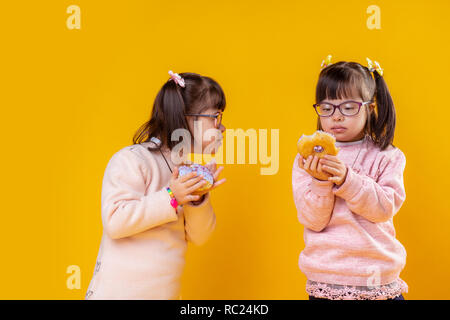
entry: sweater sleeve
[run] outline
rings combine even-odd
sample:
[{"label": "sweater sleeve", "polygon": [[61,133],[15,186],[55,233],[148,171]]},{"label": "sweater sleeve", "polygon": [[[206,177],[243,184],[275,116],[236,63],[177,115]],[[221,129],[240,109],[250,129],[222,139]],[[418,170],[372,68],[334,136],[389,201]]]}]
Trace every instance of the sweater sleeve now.
[{"label": "sweater sleeve", "polygon": [[292,182],[294,201],[296,206],[298,219],[306,228],[318,232],[322,231],[329,223],[334,206],[335,197],[332,190],[333,182],[329,181],[322,181],[314,178],[298,166],[299,153],[297,155],[294,162],[292,178]]},{"label": "sweater sleeve", "polygon": [[155,192],[145,194],[146,186],[145,179],[151,179],[152,171],[148,173],[144,160],[129,149],[124,149],[113,155],[106,168],[103,180],[101,202],[102,220],[103,226],[106,232],[111,238],[116,239],[128,237],[154,227],[177,220],[178,216],[175,209],[170,204],[170,196],[164,188]]},{"label": "sweater sleeve", "polygon": [[206,193],[204,199],[200,204],[196,205],[190,203],[183,206],[185,221],[185,229],[187,240],[197,245],[201,245],[205,243],[209,238],[215,228],[216,223],[216,219],[215,215],[210,199],[210,193]]},{"label": "sweater sleeve", "polygon": [[402,205],[406,197],[403,179],[403,174],[406,163],[406,159],[403,153],[400,149],[396,149],[393,155],[388,161],[380,175],[377,182],[373,179],[367,176],[357,174],[349,166],[346,179],[342,185],[333,187],[334,194],[344,199],[351,211],[364,217],[368,220],[375,223],[388,221],[396,214]]}]

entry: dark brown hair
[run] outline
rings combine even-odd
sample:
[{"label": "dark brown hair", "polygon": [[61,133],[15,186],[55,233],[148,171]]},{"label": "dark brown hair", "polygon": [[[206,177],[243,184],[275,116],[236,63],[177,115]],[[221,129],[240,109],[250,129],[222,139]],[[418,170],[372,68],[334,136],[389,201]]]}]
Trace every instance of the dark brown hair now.
[{"label": "dark brown hair", "polygon": [[[166,146],[171,150],[179,142],[170,140],[173,131],[180,128],[189,130],[185,115],[188,113],[200,113],[209,108],[212,108],[224,111],[226,104],[225,96],[223,90],[217,82],[211,78],[194,73],[179,73],[185,82],[185,87],[182,87],[170,79],[162,86],[155,99],[150,119],[138,129],[133,138],[133,144],[136,144],[150,141],[151,137],[157,137],[161,140],[162,144]],[[153,150],[158,149],[154,147],[149,147]]]},{"label": "dark brown hair", "polygon": [[[394,134],[396,122],[396,115],[393,101],[383,77],[379,75],[377,71],[371,72],[367,67],[355,62],[345,62],[341,61],[330,65],[320,72],[319,79],[316,88],[316,102],[318,103],[326,99],[344,99],[350,97],[356,91],[364,101],[371,101],[375,103],[376,109],[370,109],[366,104],[367,118],[365,129],[365,134],[372,138],[373,142],[383,150],[393,143]],[[317,129],[322,130],[319,117],[317,123]]]}]

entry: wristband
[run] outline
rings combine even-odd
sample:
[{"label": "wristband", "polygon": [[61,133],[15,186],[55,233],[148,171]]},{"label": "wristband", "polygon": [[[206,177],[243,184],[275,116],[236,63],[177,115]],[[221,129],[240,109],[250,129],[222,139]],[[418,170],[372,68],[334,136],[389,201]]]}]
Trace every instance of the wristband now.
[{"label": "wristband", "polygon": [[178,205],[178,203],[172,191],[168,186],[167,188],[166,188],[171,198],[171,199],[170,203],[173,208],[177,209]]}]

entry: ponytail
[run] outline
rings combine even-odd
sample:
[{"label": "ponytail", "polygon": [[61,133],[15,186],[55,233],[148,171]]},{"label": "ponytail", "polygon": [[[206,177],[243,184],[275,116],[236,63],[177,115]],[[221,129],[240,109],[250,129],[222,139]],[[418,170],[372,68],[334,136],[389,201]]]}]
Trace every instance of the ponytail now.
[{"label": "ponytail", "polygon": [[152,150],[158,150],[163,145],[168,146],[170,150],[177,142],[171,140],[171,135],[173,131],[179,128],[183,128],[188,129],[188,127],[185,116],[184,116],[185,104],[180,90],[184,90],[174,81],[167,81],[159,91],[154,101],[151,119],[139,129],[133,138],[133,144],[142,143],[145,137],[147,137],[147,141],[152,137],[159,137],[161,144],[155,147],[153,146],[148,147]]},{"label": "ponytail", "polygon": [[375,117],[370,117],[370,121],[369,126],[370,130],[370,134],[375,144],[379,146],[381,150],[386,149],[393,141],[396,123],[396,116],[394,104],[384,78],[376,71],[373,72],[376,87],[374,96],[377,110]]},{"label": "ponytail", "polygon": [[163,87],[163,91],[161,95],[161,109],[163,113],[162,120],[164,122],[164,126],[160,126],[160,133],[162,144],[167,146],[171,149],[176,145],[177,141],[172,141],[171,138],[172,132],[180,128],[188,129],[187,121],[185,117],[185,105],[181,91],[183,88],[177,85],[175,81],[168,81]]}]

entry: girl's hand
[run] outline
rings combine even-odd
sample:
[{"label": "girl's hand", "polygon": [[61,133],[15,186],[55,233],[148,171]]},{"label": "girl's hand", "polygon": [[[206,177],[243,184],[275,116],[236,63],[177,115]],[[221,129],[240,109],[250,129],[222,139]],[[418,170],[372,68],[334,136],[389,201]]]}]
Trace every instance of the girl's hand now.
[{"label": "girl's hand", "polygon": [[325,181],[328,180],[331,175],[323,171],[322,165],[318,160],[320,159],[315,155],[314,157],[310,156],[305,160],[304,159],[300,154],[300,156],[298,162],[299,167],[315,178],[319,180]]},{"label": "girl's hand", "polygon": [[328,173],[333,176],[328,178],[328,180],[333,182],[337,185],[340,185],[345,181],[347,173],[347,168],[345,164],[336,156],[329,155],[325,155],[319,162],[322,166],[322,170]]},{"label": "girl's hand", "polygon": [[217,165],[215,159],[212,159],[209,163],[205,165],[211,173],[213,176],[213,180],[214,182],[211,188],[208,190],[200,194],[203,195],[211,191],[219,186],[225,182],[226,180],[225,178],[218,181],[217,182],[220,173],[221,173],[224,168],[223,166],[217,168]]},{"label": "girl's hand", "polygon": [[182,205],[192,201],[196,201],[200,199],[202,195],[194,195],[191,193],[204,185],[207,182],[201,179],[203,178],[202,174],[197,176],[197,172],[192,172],[181,177],[179,177],[179,172],[178,167],[175,167],[173,171],[171,179],[169,183],[169,187],[172,191],[178,203],[178,204]]},{"label": "girl's hand", "polygon": [[213,176],[213,180],[214,182],[212,186],[212,187],[207,190],[202,192],[198,192],[198,194],[202,197],[197,201],[193,201],[193,205],[198,205],[202,203],[206,194],[217,187],[222,184],[226,181],[226,179],[222,179],[219,181],[217,181],[218,177],[220,173],[223,169],[225,167],[221,166],[218,169],[214,158],[209,163],[204,166],[210,171]]}]

